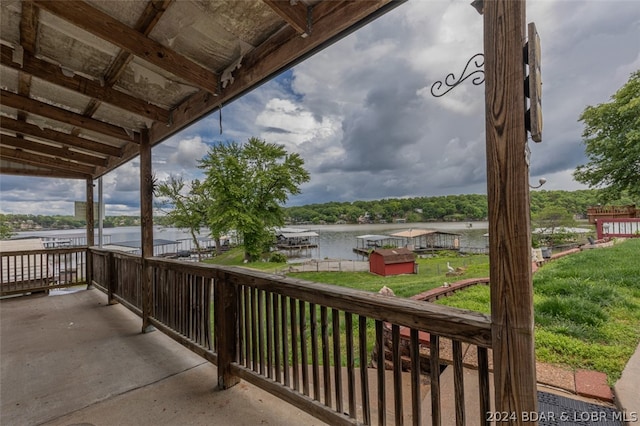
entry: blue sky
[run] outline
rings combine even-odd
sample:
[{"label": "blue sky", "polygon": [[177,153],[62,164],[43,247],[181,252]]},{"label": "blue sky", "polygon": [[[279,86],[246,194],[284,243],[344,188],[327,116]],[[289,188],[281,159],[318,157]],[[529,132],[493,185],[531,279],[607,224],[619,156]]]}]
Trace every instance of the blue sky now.
[{"label": "blue sky", "polygon": [[[253,136],[284,145],[291,152],[300,153],[311,176],[299,195],[289,200],[291,205],[328,202],[486,192],[486,166],[484,135],[484,85],[475,86],[468,80],[441,99],[430,96],[430,86],[450,73],[459,74],[469,58],[482,50],[482,17],[469,5],[470,1],[412,0],[222,109],[222,135],[217,111],[153,149],[154,174],[160,181],[173,174],[188,180],[202,177],[197,164],[212,143],[231,140],[242,142]],[[626,82],[633,71],[640,69],[640,8],[635,0],[614,1],[531,0],[527,2],[527,22],[535,22],[541,38],[544,124],[542,144],[529,141],[532,183],[545,176],[545,189],[575,190],[585,188],[571,179],[574,168],[586,161],[581,141],[582,125],[577,119],[586,106],[607,102],[612,94]],[[73,201],[85,199],[85,181],[29,178],[1,175],[0,212],[73,215]],[[138,160],[134,160],[104,177],[106,215],[139,215],[139,187]]]}]

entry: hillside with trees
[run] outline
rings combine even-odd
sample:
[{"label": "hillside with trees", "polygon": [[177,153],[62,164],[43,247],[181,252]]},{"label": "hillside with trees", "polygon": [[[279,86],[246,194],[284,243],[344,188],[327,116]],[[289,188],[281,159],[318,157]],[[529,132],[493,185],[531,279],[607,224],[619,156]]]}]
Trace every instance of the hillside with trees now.
[{"label": "hillside with trees", "polygon": [[[469,194],[465,195],[456,195],[346,202],[332,202],[285,208],[289,224],[300,224],[311,223],[315,224],[356,223],[360,221],[376,223],[389,223],[399,220],[410,222],[455,221],[468,221],[487,220],[487,195]],[[584,218],[588,207],[596,205],[601,201],[600,190],[557,191],[538,190],[531,192],[531,214],[536,215],[549,206],[560,208],[577,218]],[[625,196],[613,201],[609,204],[618,205],[634,204],[638,201]]]}]

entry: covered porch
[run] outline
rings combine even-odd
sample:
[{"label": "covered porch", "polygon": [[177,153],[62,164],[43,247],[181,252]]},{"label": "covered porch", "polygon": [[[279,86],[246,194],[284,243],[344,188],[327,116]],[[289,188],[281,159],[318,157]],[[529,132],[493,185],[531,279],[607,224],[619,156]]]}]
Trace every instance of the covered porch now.
[{"label": "covered porch", "polygon": [[[169,338],[200,357],[173,358],[170,347],[128,345],[103,333],[117,326],[105,318],[75,335],[89,339],[57,349],[55,345],[86,321],[70,317],[70,310],[61,310],[62,320],[42,338],[55,346],[37,354],[30,375],[16,376],[3,352],[2,370],[26,392],[3,411],[3,416],[28,416],[37,411],[34,422],[47,422],[96,406],[112,393],[106,393],[55,417],[46,414],[46,405],[63,404],[57,397],[33,408],[38,384],[52,372],[63,371],[58,356],[85,360],[74,367],[66,366],[69,376],[87,370],[96,388],[123,390],[106,377],[124,384],[128,396],[146,398],[146,386],[203,371],[189,392],[202,408],[182,411],[173,405],[171,389],[153,401],[157,410],[206,415],[216,403],[234,408],[231,398],[250,385],[296,407],[314,418],[330,424],[434,423],[490,423],[489,412],[518,413],[509,422],[524,423],[521,413],[537,412],[531,282],[528,167],[522,154],[526,142],[523,47],[526,40],[525,1],[487,0],[479,4],[484,21],[487,157],[491,259],[492,316],[240,269],[189,263],[153,257],[153,179],[151,147],[402,3],[398,1],[279,1],[231,2],[214,3],[164,0],[126,2],[126,8],[109,1],[80,2],[21,1],[3,2],[2,68],[7,77],[2,93],[2,148],[0,173],[86,180],[87,245],[82,247],[1,254],[15,259],[38,255],[47,258],[41,265],[64,261],[75,267],[75,273],[46,285],[16,288],[14,282],[0,282],[2,294],[43,291],[80,285],[103,290],[102,301],[90,298],[78,304],[98,315],[126,308],[139,317],[137,330],[123,326],[126,342]],[[141,255],[95,248],[94,183],[98,178],[134,158],[140,158]],[[17,299],[3,301],[3,347],[29,366],[30,341],[17,338],[5,344],[30,318],[15,321],[26,309],[4,309],[31,301]],[[45,330],[54,323],[36,321],[53,313],[55,305],[75,295],[42,297],[44,306],[30,309],[34,326]],[[144,405],[141,399],[124,397],[102,415],[116,422],[127,404]],[[259,408],[263,394],[248,392],[237,403]],[[390,351],[377,351],[376,371],[367,368],[373,346],[389,345]],[[441,354],[451,352],[449,375],[440,375]],[[400,328],[409,332],[409,357],[402,355]],[[185,16],[187,21],[210,20],[220,25],[179,27]],[[245,420],[236,409],[221,423],[240,424]],[[468,377],[464,359],[473,356],[476,374]],[[63,395],[68,390],[62,377],[51,378]],[[428,348],[420,343],[419,332],[430,333]],[[93,376],[93,364],[110,367]],[[423,351],[429,352],[428,365],[419,364]],[[88,298],[100,293],[96,290],[84,291]],[[145,364],[122,364],[123,358]],[[391,338],[385,340],[383,330],[389,328]],[[209,388],[211,400],[201,393]]]}]

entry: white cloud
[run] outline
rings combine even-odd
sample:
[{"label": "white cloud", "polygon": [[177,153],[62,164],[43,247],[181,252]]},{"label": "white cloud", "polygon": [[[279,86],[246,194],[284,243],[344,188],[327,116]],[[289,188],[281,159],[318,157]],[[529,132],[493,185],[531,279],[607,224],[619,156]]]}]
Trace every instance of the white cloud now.
[{"label": "white cloud", "polygon": [[177,148],[168,158],[167,166],[174,167],[180,167],[184,169],[194,169],[197,165],[197,161],[204,157],[208,150],[208,146],[202,140],[201,136],[197,136],[187,139],[183,139],[178,142]]}]

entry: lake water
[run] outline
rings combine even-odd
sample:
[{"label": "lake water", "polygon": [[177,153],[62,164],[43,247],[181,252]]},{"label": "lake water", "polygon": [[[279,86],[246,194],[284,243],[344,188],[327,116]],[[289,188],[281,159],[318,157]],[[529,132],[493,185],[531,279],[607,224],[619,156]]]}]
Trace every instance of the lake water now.
[{"label": "lake water", "polygon": [[[485,248],[488,242],[485,236],[488,228],[488,222],[473,222],[470,228],[468,222],[434,222],[432,223],[376,224],[319,225],[289,226],[294,228],[314,231],[319,234],[319,247],[309,253],[312,258],[326,258],[356,260],[362,260],[362,257],[353,252],[353,248],[357,245],[357,236],[369,234],[384,235],[411,229],[429,229],[460,234],[460,247]],[[105,241],[114,244],[125,242],[140,241],[140,227],[135,227],[104,228]],[[68,238],[85,236],[84,230],[79,229],[70,230],[34,231],[19,232],[17,236],[22,237],[32,236],[54,238]],[[190,238],[187,232],[174,228],[156,227],[154,229],[154,238],[176,241]],[[201,236],[207,236],[207,230],[203,230]]]}]

